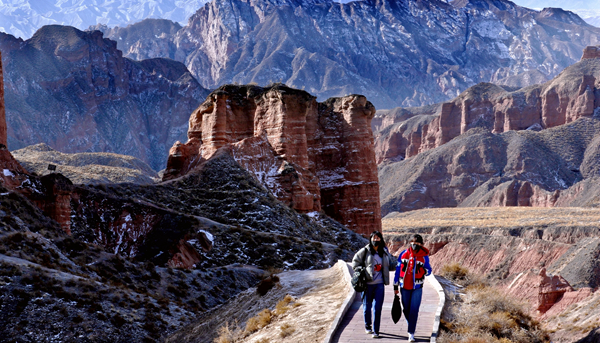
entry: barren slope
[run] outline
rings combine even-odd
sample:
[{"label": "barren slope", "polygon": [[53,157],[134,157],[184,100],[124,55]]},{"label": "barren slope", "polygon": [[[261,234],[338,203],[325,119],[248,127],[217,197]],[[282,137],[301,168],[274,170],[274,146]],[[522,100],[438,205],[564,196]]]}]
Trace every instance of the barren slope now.
[{"label": "barren slope", "polygon": [[127,183],[149,184],[159,181],[159,176],[147,164],[136,158],[129,156],[110,153],[85,153],[65,154],[53,149],[44,143],[43,143],[12,151],[13,156],[30,172],[40,175],[49,173],[47,165],[52,164],[57,166],[57,170],[76,184]]},{"label": "barren slope", "polygon": [[582,118],[572,123],[539,132],[529,130],[504,132],[499,134],[491,133],[484,129],[473,129],[441,146],[401,161],[380,165],[379,172],[382,214],[432,207],[483,206],[599,206],[599,169],[600,120]]}]

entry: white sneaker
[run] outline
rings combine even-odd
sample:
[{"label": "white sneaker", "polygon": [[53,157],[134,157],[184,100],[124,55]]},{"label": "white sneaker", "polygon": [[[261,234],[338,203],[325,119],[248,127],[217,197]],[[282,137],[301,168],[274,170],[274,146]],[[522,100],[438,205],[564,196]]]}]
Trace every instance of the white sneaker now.
[{"label": "white sneaker", "polygon": [[372,338],[380,338],[379,334],[377,333],[373,333],[372,336]]},{"label": "white sneaker", "polygon": [[368,328],[365,328],[365,333],[367,334],[371,334],[373,333],[372,329]]},{"label": "white sneaker", "polygon": [[411,342],[415,342],[414,334],[410,333],[409,332],[409,336],[408,341]]}]

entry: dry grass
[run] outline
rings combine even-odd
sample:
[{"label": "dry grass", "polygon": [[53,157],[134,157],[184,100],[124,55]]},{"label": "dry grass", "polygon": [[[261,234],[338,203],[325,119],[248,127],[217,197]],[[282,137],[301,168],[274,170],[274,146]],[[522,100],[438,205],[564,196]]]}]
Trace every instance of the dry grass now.
[{"label": "dry grass", "polygon": [[540,324],[529,316],[524,306],[495,288],[480,283],[465,288],[461,303],[454,314],[452,322],[444,322],[444,329],[439,338],[439,343],[540,343],[549,341],[548,333],[541,329]]},{"label": "dry grass", "polygon": [[230,328],[229,323],[226,323],[226,324],[218,329],[219,336],[215,339],[214,343],[231,343],[235,342],[235,330]]},{"label": "dry grass", "polygon": [[465,267],[460,264],[455,262],[449,264],[443,265],[440,272],[440,275],[464,287],[483,287],[487,286],[487,282],[484,277],[480,275],[472,273]]},{"label": "dry grass", "polygon": [[[250,335],[264,328],[273,322],[276,318],[281,316],[293,307],[299,306],[302,304],[295,302],[294,298],[288,294],[282,300],[277,303],[274,310],[264,309],[255,316],[249,319],[246,323],[245,329],[242,329],[236,324],[232,326],[228,323],[218,329],[219,336],[214,341],[214,343],[229,343],[244,342],[244,339]],[[289,324],[285,323],[280,326],[280,336],[284,338],[294,333],[295,329]],[[269,343],[269,339],[264,339],[257,342]]]},{"label": "dry grass", "polygon": [[448,279],[453,280],[464,280],[468,276],[469,272],[467,268],[463,267],[457,262],[454,262],[441,267],[440,275]]},{"label": "dry grass", "polygon": [[277,303],[275,311],[274,311],[276,315],[281,315],[288,311],[290,308],[289,304],[293,301],[294,301],[293,297],[288,294],[284,297],[285,298]]},{"label": "dry grass", "polygon": [[592,208],[544,208],[522,207],[495,207],[491,208],[449,208],[427,209],[394,214],[382,219],[383,228],[387,233],[402,229],[414,228],[449,227],[453,226],[487,228],[505,228],[548,225],[565,227],[582,226],[599,226],[600,218],[600,210]]},{"label": "dry grass", "polygon": [[286,323],[282,325],[281,324],[280,329],[281,330],[280,335],[283,339],[284,338],[289,336],[295,332],[295,328],[290,324],[288,323]]},{"label": "dry grass", "polygon": [[247,322],[246,327],[244,331],[248,334],[250,334],[259,330],[268,325],[272,321],[273,313],[268,309],[263,309],[257,316],[250,318]]}]

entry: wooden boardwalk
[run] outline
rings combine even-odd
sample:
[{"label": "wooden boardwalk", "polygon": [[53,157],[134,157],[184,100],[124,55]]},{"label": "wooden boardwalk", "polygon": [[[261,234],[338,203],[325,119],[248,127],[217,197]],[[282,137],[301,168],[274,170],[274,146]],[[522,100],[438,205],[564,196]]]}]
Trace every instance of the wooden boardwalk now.
[{"label": "wooden boardwalk", "polygon": [[[365,334],[364,325],[361,295],[357,293],[352,304],[345,315],[333,337],[332,342],[348,343],[371,342],[399,342],[408,341],[407,325],[404,315],[397,324],[394,324],[391,317],[391,310],[394,297],[393,285],[387,285],[385,289],[384,306],[383,304],[379,339],[373,339],[370,334]],[[439,295],[432,285],[426,280],[424,287],[421,305],[415,335],[416,342],[430,342],[435,316],[439,301]]]}]

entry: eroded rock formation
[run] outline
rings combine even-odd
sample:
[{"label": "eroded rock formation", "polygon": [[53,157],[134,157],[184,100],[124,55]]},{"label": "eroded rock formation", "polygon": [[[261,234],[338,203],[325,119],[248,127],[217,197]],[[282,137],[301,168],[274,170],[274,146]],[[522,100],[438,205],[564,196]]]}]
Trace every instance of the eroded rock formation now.
[{"label": "eroded rock formation", "polygon": [[428,207],[481,206],[595,206],[600,200],[597,195],[600,164],[600,59],[585,59],[566,69],[555,79],[545,84],[514,91],[492,84],[481,84],[471,88],[453,101],[425,108],[388,111],[375,122],[380,130],[376,134],[375,147],[380,170],[382,209],[383,216],[392,211],[405,211]]},{"label": "eroded rock formation", "polygon": [[305,92],[278,85],[266,88],[254,86],[237,86],[227,85],[210,94],[205,102],[191,115],[187,143],[177,142],[171,150],[164,178],[168,180],[186,174],[221,150],[229,154],[242,166],[249,171],[280,200],[301,212],[324,211],[356,232],[367,234],[380,227],[379,195],[371,126],[371,120],[375,111],[373,106],[364,96],[352,95],[341,98],[333,98],[319,104],[315,97]]},{"label": "eroded rock formation", "polygon": [[377,163],[407,158],[440,146],[475,127],[484,128],[495,134],[512,130],[541,130],[569,123],[583,117],[592,117],[600,106],[600,59],[593,57],[598,48],[590,47],[584,51],[584,59],[567,68],[554,79],[544,84],[516,90],[510,88],[487,83],[483,83],[470,88],[452,101],[426,108],[399,110],[381,113],[377,119],[379,132],[376,138]]},{"label": "eroded rock formation", "polygon": [[582,60],[587,59],[589,59],[600,58],[600,46],[589,46],[585,48],[583,52]]}]

